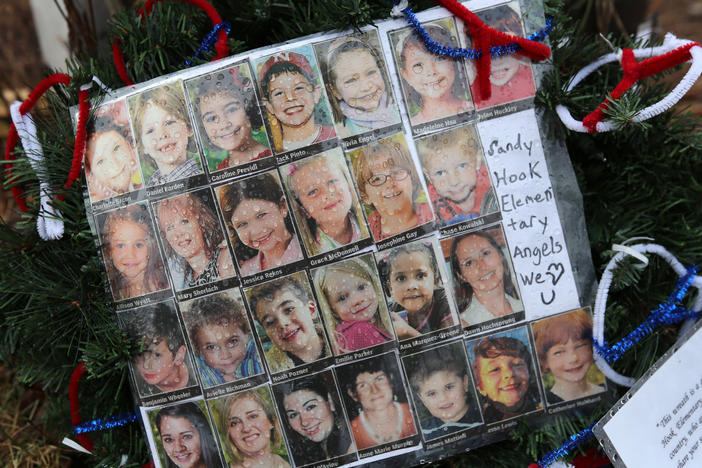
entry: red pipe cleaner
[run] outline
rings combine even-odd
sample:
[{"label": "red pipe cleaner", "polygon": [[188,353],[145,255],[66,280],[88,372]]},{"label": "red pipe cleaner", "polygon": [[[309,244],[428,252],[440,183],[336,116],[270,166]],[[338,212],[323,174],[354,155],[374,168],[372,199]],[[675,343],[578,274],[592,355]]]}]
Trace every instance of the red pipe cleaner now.
[{"label": "red pipe cleaner", "polygon": [[[622,56],[621,60],[623,73],[623,77],[611,93],[612,100],[617,100],[630,88],[639,80],[649,77],[688,61],[692,59],[690,51],[692,47],[701,45],[697,42],[693,42],[677,48],[665,54],[653,57],[637,62],[632,49],[628,48],[622,50]],[[583,124],[591,133],[596,131],[596,125],[604,119],[604,112],[609,106],[611,101],[608,97],[597,107],[598,108],[583,119]]]},{"label": "red pipe cleaner", "polygon": [[[60,73],[55,73],[45,78],[32,90],[27,98],[20,106],[19,111],[23,115],[29,112],[34,106],[45,92],[51,87],[58,84],[69,85],[71,80],[68,75]],[[11,161],[15,159],[13,152],[19,140],[15,125],[11,124],[8,134],[5,150],[5,161]],[[17,185],[10,188],[18,206],[23,212],[27,212],[28,210],[23,192]],[[74,147],[73,165],[76,165],[75,158],[80,157],[78,164],[78,171],[80,171],[80,164],[82,161],[82,148],[79,152],[78,147]],[[11,164],[7,163],[6,176],[9,183],[13,183],[15,180],[12,175]],[[83,133],[85,133],[85,125],[83,125]],[[84,148],[85,139],[83,137],[83,146]],[[79,120],[79,133],[81,129]],[[79,143],[77,138],[76,143]]]},{"label": "red pipe cleaner", "polygon": [[[66,189],[70,188],[72,184],[80,175],[86,143],[87,133],[87,123],[90,108],[89,101],[89,87],[79,90],[79,112],[76,137],[75,141],[71,167],[67,180],[63,187]],[[60,194],[57,198],[61,200],[64,198]]]},{"label": "red pipe cleaner", "polygon": [[444,7],[463,21],[469,34],[473,39],[473,47],[481,52],[476,64],[478,89],[481,100],[488,100],[491,96],[491,86],[489,80],[491,64],[490,48],[494,46],[505,46],[516,42],[521,48],[515,52],[536,61],[544,60],[550,57],[551,52],[549,47],[541,43],[512,35],[497,30],[484,23],[480,18],[456,0],[436,0]]},{"label": "red pipe cleaner", "polygon": [[[128,76],[123,56],[119,47],[119,39],[114,39],[112,44],[113,60],[119,76],[127,86],[134,84]],[[221,17],[214,7],[208,2],[204,0],[177,0],[197,6],[207,14],[214,26],[222,23]],[[223,28],[218,31],[218,39],[215,44],[216,56],[212,61],[221,59],[229,54],[229,48],[226,43],[228,34],[226,30]],[[147,0],[143,7],[138,11],[138,15],[144,20],[145,14],[150,14],[153,9],[154,4],[164,0]]]},{"label": "red pipe cleaner", "polygon": [[[86,371],[84,362],[80,362],[74,370],[70,378],[69,389],[69,400],[71,423],[75,426],[80,424],[81,420],[79,408],[79,385],[81,377]],[[77,438],[81,445],[89,451],[93,451],[94,443],[86,434],[76,434]]]}]

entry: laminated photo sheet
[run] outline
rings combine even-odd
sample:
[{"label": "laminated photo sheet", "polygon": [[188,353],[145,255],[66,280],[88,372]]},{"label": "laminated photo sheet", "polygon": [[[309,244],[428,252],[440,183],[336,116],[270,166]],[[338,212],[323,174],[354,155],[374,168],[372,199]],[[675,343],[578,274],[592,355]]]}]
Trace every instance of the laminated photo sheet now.
[{"label": "laminated photo sheet", "polygon": [[[113,92],[97,107],[86,150],[87,206],[120,326],[140,350],[130,364],[131,380],[157,466],[204,460],[208,467],[258,461],[271,466],[342,466],[401,457],[415,465],[504,439],[519,420],[542,421],[550,414],[594,405],[605,395],[606,383],[592,360],[590,313],[586,305],[591,266],[572,268],[584,250],[562,218],[579,199],[569,193],[564,203],[558,197],[572,172],[563,149],[542,140],[533,102],[536,85],[530,64],[511,56],[493,60],[493,100],[475,100],[473,65],[428,54],[403,20],[390,20],[354,33],[320,34],[206,64]],[[487,22],[514,34],[525,35],[519,2],[471,1],[469,7]],[[436,41],[455,46],[471,46],[452,16],[441,8],[417,15]]]}]

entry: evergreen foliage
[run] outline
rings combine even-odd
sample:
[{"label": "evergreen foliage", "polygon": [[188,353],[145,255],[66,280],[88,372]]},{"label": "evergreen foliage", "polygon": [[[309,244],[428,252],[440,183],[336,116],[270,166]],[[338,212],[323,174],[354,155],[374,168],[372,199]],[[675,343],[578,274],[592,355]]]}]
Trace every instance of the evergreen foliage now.
[{"label": "evergreen foliage", "polygon": [[[54,431],[56,441],[71,433],[67,387],[72,370],[81,361],[86,361],[88,372],[81,385],[81,414],[84,420],[130,411],[134,405],[127,381],[126,359],[134,352],[115,325],[114,313],[108,305],[96,248],[86,217],[81,183],[76,183],[57,204],[65,219],[65,236],[57,241],[43,242],[36,234],[34,215],[38,208],[38,182],[18,147],[14,173],[27,194],[31,212],[16,226],[0,225],[0,359],[14,367],[20,380],[27,385],[41,384],[48,395],[47,427]],[[600,274],[612,254],[611,245],[636,236],[648,236],[673,251],[685,265],[702,258],[702,209],[702,136],[697,119],[677,108],[640,125],[627,123],[632,113],[665,95],[671,86],[660,76],[645,81],[634,95],[626,97],[609,111],[609,117],[622,124],[620,131],[599,135],[569,133],[559,123],[552,126],[553,137],[565,138],[584,198],[587,223],[595,265]],[[375,0],[281,0],[275,1],[243,0],[235,2],[213,1],[220,14],[233,25],[229,43],[234,53],[317,32],[360,26],[387,16],[391,4]],[[207,17],[197,9],[181,2],[163,2],[143,21],[131,9],[113,17],[110,37],[119,38],[131,78],[137,83],[181,69],[212,27]],[[558,22],[551,39],[554,66],[537,97],[537,104],[549,112],[564,102],[579,119],[595,108],[615,86],[621,75],[617,64],[603,68],[567,95],[561,88],[578,69],[610,49],[588,33],[575,34],[580,24],[567,17],[562,0],[549,0],[546,5]],[[122,86],[111,60],[110,39],[102,41],[99,55],[68,64],[73,85],[49,92],[37,117],[39,136],[47,158],[46,172],[57,191],[67,178],[74,137],[68,108],[76,104],[78,86],[96,75],[110,88]],[[643,272],[630,262],[617,273],[608,307],[607,336],[611,343],[629,332],[668,296],[676,281],[674,273],[661,261],[654,259]],[[591,417],[560,417],[539,430],[520,425],[512,439],[441,463],[445,466],[526,466],[590,423]],[[80,465],[117,466],[123,453],[129,456],[129,466],[140,466],[149,458],[138,424],[90,434],[96,444],[95,457],[75,456]],[[676,329],[659,329],[614,366],[624,375],[640,376],[676,340]],[[429,0],[411,2],[415,12],[435,4]],[[609,38],[619,46],[633,46],[629,38]],[[193,61],[194,66],[213,57],[212,51]],[[102,92],[93,86],[94,98]],[[601,407],[596,418],[608,408]]]}]

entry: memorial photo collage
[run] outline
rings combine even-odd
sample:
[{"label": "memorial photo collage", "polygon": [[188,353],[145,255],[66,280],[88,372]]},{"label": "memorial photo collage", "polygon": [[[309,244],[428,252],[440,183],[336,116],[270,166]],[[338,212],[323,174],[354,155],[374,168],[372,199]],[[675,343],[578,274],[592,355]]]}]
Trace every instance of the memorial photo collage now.
[{"label": "memorial photo collage", "polygon": [[[526,312],[495,189],[497,172],[491,173],[478,122],[532,108],[536,88],[529,60],[511,55],[492,60],[492,98],[477,99],[474,64],[430,54],[412,30],[393,20],[359,32],[317,36],[205,65],[149,82],[100,103],[90,124],[84,164],[89,208],[118,321],[137,351],[129,366],[134,393],[141,408],[154,457],[162,466],[191,456],[182,435],[197,433],[205,466],[239,466],[255,455],[267,455],[266,466],[339,466],[416,450],[478,447],[506,434],[521,416],[534,419],[599,402],[607,386],[592,357],[592,318],[587,307],[532,321]],[[470,40],[444,9],[417,15],[434,40],[451,46],[470,47]],[[510,1],[475,12],[485,21],[504,32],[524,36],[518,1]]]}]

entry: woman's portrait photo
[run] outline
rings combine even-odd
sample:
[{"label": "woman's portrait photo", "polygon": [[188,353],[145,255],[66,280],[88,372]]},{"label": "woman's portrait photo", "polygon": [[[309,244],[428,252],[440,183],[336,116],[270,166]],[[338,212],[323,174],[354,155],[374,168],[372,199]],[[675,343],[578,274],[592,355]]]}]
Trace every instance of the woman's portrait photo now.
[{"label": "woman's portrait photo", "polygon": [[524,310],[502,229],[499,225],[448,239],[442,240],[442,250],[450,265],[454,294],[461,320],[465,326],[472,326],[510,315]]},{"label": "woman's portrait photo", "polygon": [[186,81],[185,86],[189,94],[192,110],[203,151],[210,173],[268,157],[272,155],[254,89],[255,87],[248,64],[243,63]]},{"label": "woman's portrait photo", "polygon": [[358,197],[355,190],[344,156],[340,148],[335,148],[326,152],[297,161],[281,167],[281,172],[284,176],[284,181],[306,250],[311,257],[369,238],[369,233]]},{"label": "woman's portrait photo", "polygon": [[161,464],[165,468],[224,468],[215,440],[214,433],[203,401],[197,402],[188,402],[151,411],[148,414],[151,429]]},{"label": "woman's portrait photo", "polygon": [[114,300],[118,301],[140,296],[170,288],[166,275],[162,256],[155,235],[154,225],[146,205],[134,204],[96,216],[99,227],[104,261],[110,286]]},{"label": "woman's portrait photo", "polygon": [[[388,33],[395,63],[401,79],[401,87],[412,126],[418,125],[472,111],[474,108],[462,59],[443,56],[430,52],[411,27]],[[435,41],[445,46],[459,47],[457,32],[452,18],[446,18],[421,23],[428,35]]]},{"label": "woman's portrait photo", "polygon": [[477,390],[480,396],[481,408],[485,424],[501,421],[543,409],[543,405],[538,387],[536,370],[534,364],[533,355],[526,328],[522,327],[470,341],[466,341],[466,345]]},{"label": "woman's portrait photo", "polygon": [[358,451],[368,448],[401,440],[418,434],[396,355],[393,352],[335,368],[340,385],[352,431]]},{"label": "woman's portrait photo", "polygon": [[136,155],[136,149],[131,132],[126,105],[126,101],[122,99],[112,103],[104,104],[97,108],[95,112],[95,118],[89,121],[84,163],[87,184],[91,200],[94,202],[137,190],[143,186],[142,178]]},{"label": "woman's portrait photo", "polygon": [[129,108],[143,174],[145,178],[147,187],[163,184],[203,173],[198,151],[185,101],[182,85],[178,82],[163,85],[156,88],[150,89],[128,98]]},{"label": "woman's portrait photo", "polygon": [[287,450],[279,421],[268,386],[264,386],[208,401],[218,432],[228,468],[290,468],[290,456]]},{"label": "woman's portrait photo", "polygon": [[305,272],[301,271],[254,286],[245,290],[249,307],[258,325],[257,330],[270,372],[274,374],[317,361],[332,356],[313,293]]},{"label": "woman's portrait photo", "polygon": [[339,396],[332,373],[328,370],[323,372],[293,380],[274,386],[273,391],[284,422],[283,426],[289,442],[295,466],[301,466],[332,459],[349,454],[354,454],[356,450],[341,404]]},{"label": "woman's portrait photo", "polygon": [[314,46],[320,63],[338,135],[344,138],[401,123],[399,111],[395,102],[377,32],[370,30],[319,43]]},{"label": "woman's portrait photo", "polygon": [[270,171],[221,186],[216,189],[221,210],[229,231],[238,265],[242,276],[249,276],[260,272],[292,263],[303,259],[301,247],[294,228],[288,203],[277,175],[276,171]]},{"label": "woman's portrait photo", "polygon": [[182,194],[153,203],[159,229],[159,233],[165,250],[169,268],[176,290],[200,286],[222,279],[234,277],[236,273],[224,233],[217,215],[211,190],[207,187],[196,191]]}]

